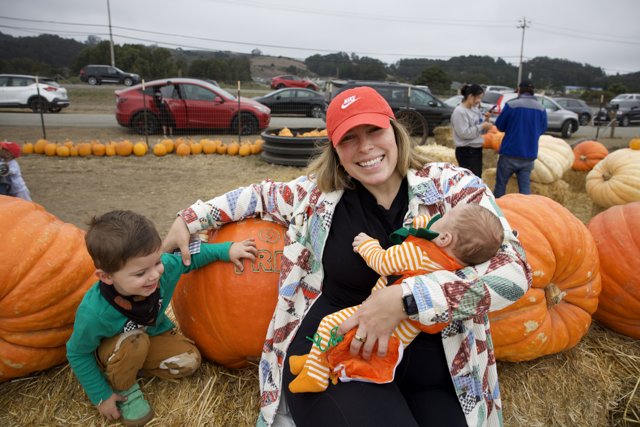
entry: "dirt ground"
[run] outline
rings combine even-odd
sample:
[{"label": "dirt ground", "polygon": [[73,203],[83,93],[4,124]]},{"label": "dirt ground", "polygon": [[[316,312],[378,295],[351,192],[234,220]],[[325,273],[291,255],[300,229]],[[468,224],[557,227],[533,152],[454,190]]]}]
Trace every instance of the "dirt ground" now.
[{"label": "dirt ground", "polygon": [[[172,154],[161,158],[148,153],[145,157],[88,157],[62,158],[39,155],[25,155],[18,159],[21,169],[34,201],[44,206],[46,210],[63,220],[83,228],[91,216],[115,209],[130,209],[146,215],[156,224],[161,235],[165,234],[174,218],[177,211],[188,206],[199,199],[206,200],[230,190],[269,178],[275,180],[290,180],[302,174],[303,168],[272,165],[263,161],[259,155],[244,157],[221,155],[200,155],[182,158]],[[81,129],[66,128],[53,134],[65,135],[58,140],[70,139],[75,142],[96,138],[102,141],[125,138],[137,141],[139,136],[129,134],[113,135],[88,134]],[[227,142],[237,137],[228,135],[219,135],[215,137]],[[158,137],[149,139],[151,144],[157,141]],[[204,136],[193,135],[195,141]],[[259,136],[253,136],[247,139],[254,140]],[[25,141],[15,136],[16,141]]]}]

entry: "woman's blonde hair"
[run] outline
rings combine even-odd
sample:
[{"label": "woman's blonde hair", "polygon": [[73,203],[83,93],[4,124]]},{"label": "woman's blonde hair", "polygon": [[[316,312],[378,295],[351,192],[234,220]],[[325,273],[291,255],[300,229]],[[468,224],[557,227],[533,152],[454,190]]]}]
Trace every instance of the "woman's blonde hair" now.
[{"label": "woman's blonde hair", "polygon": [[[318,187],[322,192],[328,192],[353,188],[350,177],[340,163],[338,156],[336,151],[331,143],[327,143],[322,148],[320,152],[309,165],[307,169],[307,174],[315,176]],[[418,146],[402,124],[393,119],[389,119],[394,133],[398,151],[397,170],[403,178],[406,176],[409,169],[420,169],[427,163],[434,161],[430,156],[417,148]]]}]

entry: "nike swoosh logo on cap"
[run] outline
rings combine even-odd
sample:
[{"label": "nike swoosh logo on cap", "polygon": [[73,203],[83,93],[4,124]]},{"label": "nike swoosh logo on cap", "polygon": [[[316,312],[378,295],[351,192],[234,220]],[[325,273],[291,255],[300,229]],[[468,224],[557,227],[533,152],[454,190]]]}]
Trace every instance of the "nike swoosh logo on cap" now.
[{"label": "nike swoosh logo on cap", "polygon": [[345,109],[349,107],[352,104],[359,99],[355,96],[351,96],[351,97],[345,99],[342,104],[341,109]]}]

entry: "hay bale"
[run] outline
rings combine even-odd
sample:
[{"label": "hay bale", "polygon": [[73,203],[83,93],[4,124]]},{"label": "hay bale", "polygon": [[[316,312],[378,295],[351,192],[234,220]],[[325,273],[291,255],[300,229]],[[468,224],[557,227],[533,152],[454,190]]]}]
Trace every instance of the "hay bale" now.
[{"label": "hay bale", "polygon": [[453,140],[452,134],[452,130],[451,126],[438,126],[433,129],[435,140],[437,144],[448,147],[455,148],[455,144]]},{"label": "hay bale", "polygon": [[571,169],[563,174],[562,179],[569,184],[572,191],[581,192],[585,192],[585,182],[588,171],[578,171]]},{"label": "hay bale", "polygon": [[[535,182],[531,182],[531,193],[548,197],[564,205],[569,195],[569,184],[560,179],[548,184],[544,184]],[[496,168],[490,168],[484,170],[482,174],[483,181],[492,189],[495,187],[496,175]],[[516,176],[514,174],[510,179],[507,185],[507,193],[519,193]]]},{"label": "hay bale", "polygon": [[631,422],[640,423],[640,390],[634,390],[640,380],[640,345],[634,340],[606,329],[594,322],[588,333],[578,345],[571,350],[532,361],[518,363],[498,362],[498,368],[504,408],[504,426],[621,426]]},{"label": "hay bale", "polygon": [[[640,390],[634,389],[640,379],[640,345],[637,341],[606,329],[595,323],[580,343],[571,350],[532,361],[516,363],[498,362],[505,426],[571,426],[592,427],[621,426],[640,422]],[[254,426],[258,412],[259,398],[257,365],[234,372],[205,361],[195,375],[175,381],[152,379],[142,379],[142,389],[156,412],[156,417],[148,426]],[[18,379],[0,384],[0,426],[57,426],[80,425],[104,426],[113,424],[103,419],[85,395],[67,364],[27,378]]]},{"label": "hay bale", "polygon": [[456,165],[458,165],[455,155],[455,151],[453,148],[445,147],[441,145],[433,144],[427,144],[416,147],[417,149],[427,154],[436,162],[447,162]]}]

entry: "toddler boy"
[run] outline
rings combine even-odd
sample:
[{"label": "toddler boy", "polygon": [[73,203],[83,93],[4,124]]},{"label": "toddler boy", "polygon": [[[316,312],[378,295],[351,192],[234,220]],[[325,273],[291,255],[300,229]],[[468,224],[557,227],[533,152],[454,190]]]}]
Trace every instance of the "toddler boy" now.
[{"label": "toddler boy", "polygon": [[181,275],[217,260],[232,262],[242,270],[242,259],[254,260],[257,253],[255,242],[250,239],[235,243],[201,244],[199,253],[193,254],[191,266],[183,266],[181,255],[161,253],[161,239],[153,223],[143,216],[131,211],[112,211],[91,219],[85,239],[87,249],[95,264],[98,281],[86,293],[77,310],[73,332],[67,344],[67,357],[72,369],[91,401],[108,420],[120,419],[127,426],[142,426],[154,417],[153,411],[144,397],[136,380],[139,373],[169,379],[191,375],[200,366],[201,356],[193,342],[176,331],[174,325],[165,312]]}]

